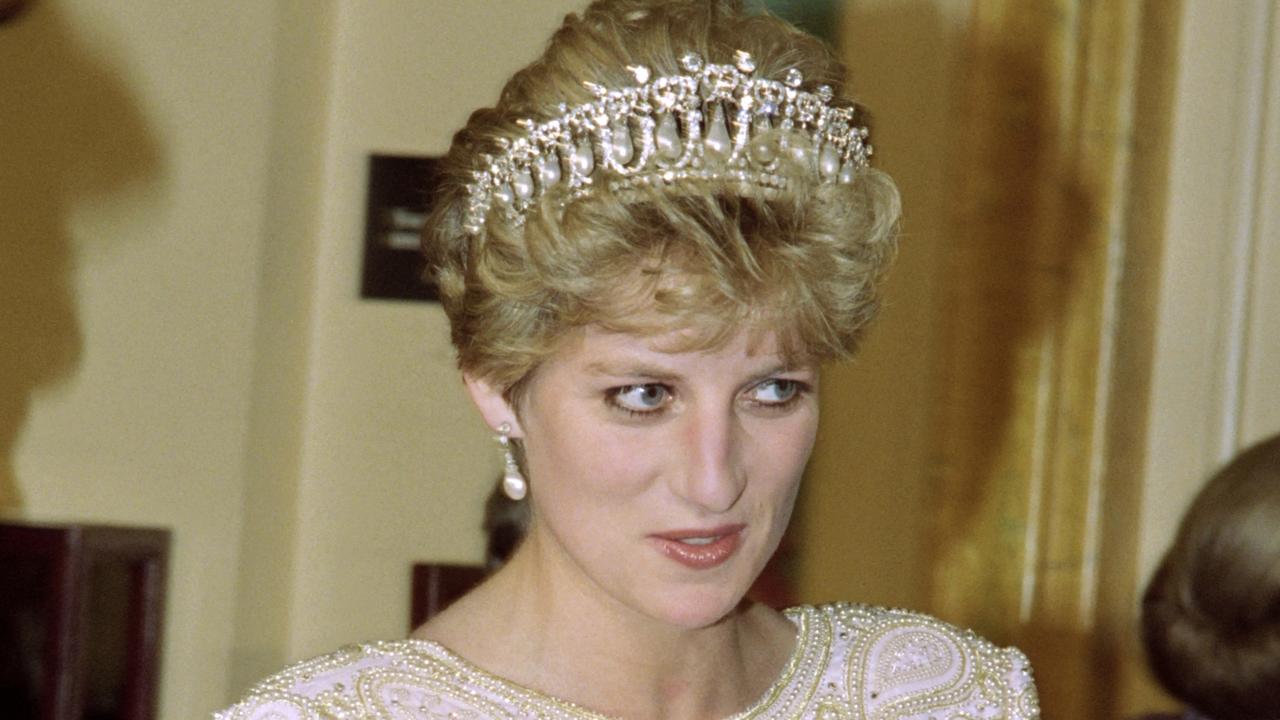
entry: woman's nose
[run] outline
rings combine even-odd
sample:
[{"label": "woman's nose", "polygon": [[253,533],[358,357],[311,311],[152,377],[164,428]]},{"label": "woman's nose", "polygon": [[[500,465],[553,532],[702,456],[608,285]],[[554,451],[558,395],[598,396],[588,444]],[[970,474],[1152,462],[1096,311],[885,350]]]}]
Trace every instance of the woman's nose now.
[{"label": "woman's nose", "polygon": [[680,466],[674,474],[675,490],[682,498],[710,513],[724,513],[734,506],[745,488],[746,474],[737,457],[741,428],[731,412],[707,412],[702,414],[692,413],[686,417]]}]

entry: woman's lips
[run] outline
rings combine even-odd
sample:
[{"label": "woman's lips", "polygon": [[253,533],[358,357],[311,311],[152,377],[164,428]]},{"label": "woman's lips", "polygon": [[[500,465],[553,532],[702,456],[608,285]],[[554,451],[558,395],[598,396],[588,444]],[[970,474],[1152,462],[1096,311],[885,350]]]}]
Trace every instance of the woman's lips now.
[{"label": "woman's lips", "polygon": [[744,525],[738,524],[715,528],[688,530],[680,530],[655,534],[649,537],[655,541],[660,552],[669,558],[689,568],[700,570],[710,569],[725,563],[740,546]]}]

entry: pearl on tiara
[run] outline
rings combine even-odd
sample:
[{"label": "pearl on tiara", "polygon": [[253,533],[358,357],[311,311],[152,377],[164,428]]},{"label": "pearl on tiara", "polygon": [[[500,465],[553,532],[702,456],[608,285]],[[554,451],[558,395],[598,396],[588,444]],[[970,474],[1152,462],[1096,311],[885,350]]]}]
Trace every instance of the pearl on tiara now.
[{"label": "pearl on tiara", "polygon": [[479,234],[493,215],[518,228],[543,194],[559,188],[565,201],[581,197],[602,184],[615,190],[654,185],[707,182],[737,182],[779,192],[796,182],[851,183],[872,155],[867,129],[857,123],[854,107],[834,105],[834,90],[825,84],[806,92],[802,72],[790,67],[780,81],[754,77],[758,64],[749,53],[739,50],[731,65],[708,63],[698,53],[688,52],[679,58],[684,74],[656,76],[648,66],[627,66],[636,85],[612,89],[591,81],[582,84],[596,99],[574,106],[558,105],[557,115],[546,121],[519,120],[523,135],[501,142],[498,155],[481,157],[483,164],[466,188],[468,199],[464,225],[468,234]]}]

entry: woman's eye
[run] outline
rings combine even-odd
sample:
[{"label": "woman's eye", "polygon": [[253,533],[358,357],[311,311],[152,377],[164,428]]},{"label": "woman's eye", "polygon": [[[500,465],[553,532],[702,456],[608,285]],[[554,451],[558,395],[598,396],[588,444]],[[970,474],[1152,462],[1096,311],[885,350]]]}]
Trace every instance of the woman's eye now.
[{"label": "woman's eye", "polygon": [[671,394],[668,388],[659,384],[636,385],[624,386],[611,391],[611,399],[614,404],[624,410],[635,413],[648,413],[658,411],[670,401]]},{"label": "woman's eye", "polygon": [[750,390],[749,397],[750,401],[757,404],[775,406],[785,405],[798,397],[803,388],[803,383],[794,380],[775,378],[759,383]]}]

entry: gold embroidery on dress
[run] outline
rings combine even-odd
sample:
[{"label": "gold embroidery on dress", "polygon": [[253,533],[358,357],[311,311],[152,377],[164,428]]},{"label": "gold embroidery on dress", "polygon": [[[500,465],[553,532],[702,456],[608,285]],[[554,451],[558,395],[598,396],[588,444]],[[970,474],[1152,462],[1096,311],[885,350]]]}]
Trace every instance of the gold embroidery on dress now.
[{"label": "gold embroidery on dress", "polygon": [[[1032,720],[1039,717],[1038,701],[1025,657],[1018,650],[997,648],[983,639],[929,617],[909,612],[842,603],[794,608],[784,613],[797,627],[797,644],[777,680],[754,705],[729,720],[892,720],[915,717],[986,718],[993,720]],[[292,667],[258,684],[244,701],[216,716],[216,720],[473,720],[502,718],[542,720],[610,720],[586,708],[518,685],[480,669],[437,643],[415,639],[354,645]]]}]

